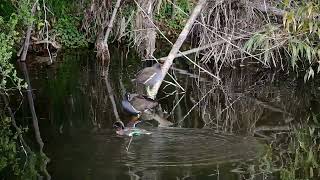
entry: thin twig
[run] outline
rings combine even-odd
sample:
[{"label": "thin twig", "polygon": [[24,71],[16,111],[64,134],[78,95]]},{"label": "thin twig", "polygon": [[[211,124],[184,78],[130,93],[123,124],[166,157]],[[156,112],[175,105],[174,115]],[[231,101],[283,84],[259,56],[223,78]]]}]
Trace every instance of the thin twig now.
[{"label": "thin twig", "polygon": [[199,101],[195,104],[194,105],[187,113],[181,120],[179,120],[178,124],[179,124],[184,121],[184,120],[191,112],[206,96],[214,90],[217,88],[213,88],[205,94]]},{"label": "thin twig", "polygon": [[131,137],[128,144],[126,148],[127,153],[128,152],[132,141],[133,140],[133,136],[131,136]]},{"label": "thin twig", "polygon": [[[49,32],[48,28],[47,13],[46,11],[45,0],[43,0],[43,5],[44,13],[45,21],[46,35],[46,40],[49,41],[49,35],[48,30]],[[52,58],[51,53],[49,48],[49,44],[47,41],[46,45],[47,51],[49,55],[50,60],[50,64],[52,64]]]}]

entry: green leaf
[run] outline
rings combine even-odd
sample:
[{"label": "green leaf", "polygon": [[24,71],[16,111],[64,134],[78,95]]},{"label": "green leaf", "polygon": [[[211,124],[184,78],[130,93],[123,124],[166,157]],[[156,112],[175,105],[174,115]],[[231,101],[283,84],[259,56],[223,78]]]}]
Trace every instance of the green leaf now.
[{"label": "green leaf", "polygon": [[318,74],[320,71],[320,61],[318,61],[318,65],[317,72]]},{"label": "green leaf", "polygon": [[313,152],[311,148],[310,147],[308,154],[306,162],[309,164],[312,163],[312,162],[314,158]]},{"label": "green leaf", "polygon": [[309,23],[309,33],[311,34],[313,30],[313,22],[311,20]]},{"label": "green leaf", "polygon": [[308,59],[310,64],[311,64],[312,57],[311,52],[311,47],[309,46],[307,46],[305,47],[307,58]]},{"label": "green leaf", "polygon": [[296,46],[292,44],[291,45],[292,50],[292,54],[291,63],[294,70],[295,68],[298,55]]}]

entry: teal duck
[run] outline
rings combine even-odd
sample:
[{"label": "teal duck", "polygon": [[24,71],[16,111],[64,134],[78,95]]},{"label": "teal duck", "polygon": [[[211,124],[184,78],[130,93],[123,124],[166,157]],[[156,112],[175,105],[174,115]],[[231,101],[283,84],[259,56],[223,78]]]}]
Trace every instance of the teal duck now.
[{"label": "teal duck", "polygon": [[139,122],[135,123],[132,127],[125,127],[123,123],[120,121],[118,121],[113,124],[113,128],[115,129],[117,134],[123,136],[129,136],[129,137],[142,135],[144,134],[149,135],[152,133],[148,131],[147,130],[135,127],[135,125]]}]

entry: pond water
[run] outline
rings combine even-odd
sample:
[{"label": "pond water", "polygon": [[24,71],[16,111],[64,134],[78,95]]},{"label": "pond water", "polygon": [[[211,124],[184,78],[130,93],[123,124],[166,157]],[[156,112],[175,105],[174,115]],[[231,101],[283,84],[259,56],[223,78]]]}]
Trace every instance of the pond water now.
[{"label": "pond water", "polygon": [[[153,134],[134,137],[129,147],[130,138],[117,136],[112,129],[112,123],[116,121],[112,104],[106,83],[110,83],[118,112],[122,120],[127,122],[131,117],[122,112],[120,104],[124,92],[142,92],[141,88],[131,81],[138,70],[142,68],[142,64],[135,54],[119,48],[114,48],[111,52],[111,62],[108,79],[102,76],[100,68],[97,64],[94,52],[87,50],[83,50],[64,52],[59,54],[54,64],[49,66],[38,57],[30,57],[28,67],[29,75],[33,91],[33,95],[41,136],[44,143],[44,152],[50,160],[46,167],[52,179],[66,180],[91,179],[205,179],[233,180],[247,178],[245,173],[238,173],[240,167],[247,163],[257,164],[258,160],[265,151],[266,139],[271,132],[290,130],[289,123],[302,121],[313,111],[318,111],[319,105],[316,95],[319,88],[305,84],[294,78],[290,78],[285,74],[277,72],[264,72],[253,67],[249,68],[237,68],[233,70],[226,70],[221,73],[222,84],[217,84],[215,80],[191,66],[183,59],[177,60],[175,66],[169,71],[179,84],[174,86],[164,83],[163,89],[158,96],[162,109],[162,117],[166,117],[170,122],[174,123],[174,127],[156,127],[154,121],[145,127]],[[17,110],[17,119],[32,128],[34,126],[26,98]],[[278,173],[265,177],[257,175],[254,179],[277,179]],[[30,143],[34,149],[38,149],[37,141],[30,139]],[[28,131],[32,138],[34,131]],[[184,93],[179,86],[183,87]]]}]

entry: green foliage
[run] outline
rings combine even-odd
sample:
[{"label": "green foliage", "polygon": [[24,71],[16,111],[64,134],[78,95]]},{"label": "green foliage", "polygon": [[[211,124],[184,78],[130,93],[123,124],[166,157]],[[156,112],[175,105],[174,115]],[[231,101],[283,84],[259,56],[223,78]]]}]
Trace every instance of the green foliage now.
[{"label": "green foliage", "polygon": [[289,144],[289,148],[286,153],[285,156],[288,158],[286,163],[288,167],[281,168],[280,171],[281,179],[288,180],[299,179],[302,177],[306,179],[314,178],[314,171],[319,171],[320,166],[319,161],[319,148],[318,144],[320,140],[320,132],[318,127],[308,127],[310,128],[296,129],[293,133],[292,142],[291,140]]},{"label": "green foliage", "polygon": [[65,16],[61,18],[60,18],[57,23],[54,27],[54,30],[57,35],[58,41],[65,46],[71,48],[87,47],[88,44],[84,35],[79,31],[77,27],[79,26],[80,22],[79,18],[70,16]]},{"label": "green foliage", "polygon": [[0,91],[6,91],[12,88],[13,89],[17,88],[19,91],[22,87],[26,87],[26,85],[22,83],[22,79],[18,78],[17,75],[16,71],[14,67],[10,62],[9,60],[10,60],[12,56],[13,48],[14,44],[17,39],[18,32],[16,32],[15,28],[18,21],[17,17],[16,15],[12,15],[9,21],[5,22],[1,16],[0,19],[0,71]]},{"label": "green foliage", "polygon": [[46,0],[46,4],[51,11],[54,15],[54,17],[59,18],[60,18],[67,15],[76,14],[83,12],[83,8],[84,8],[88,7],[86,6],[88,2],[92,2],[89,0],[80,0],[82,1],[76,0]]},{"label": "green foliage", "polygon": [[320,71],[319,61],[320,57],[320,22],[318,17],[320,13],[320,2],[312,2],[304,3],[295,11],[291,10],[286,13],[283,19],[283,24],[285,29],[289,36],[288,43],[288,52],[291,57],[291,66],[296,69],[298,60],[302,62],[306,67],[305,81],[309,80],[313,76],[315,71],[313,70],[314,66],[318,66],[317,73]]},{"label": "green foliage", "polygon": [[0,155],[1,153],[0,160],[0,177],[6,179],[6,177],[11,178],[19,179],[23,180],[26,179],[30,180],[37,179],[39,170],[40,169],[43,171],[41,168],[42,164],[47,158],[45,155],[37,154],[33,152],[27,147],[23,147],[19,146],[18,136],[18,132],[11,131],[11,125],[12,123],[10,118],[6,117],[1,114],[0,117]]},{"label": "green foliage", "polygon": [[265,33],[258,33],[254,35],[245,43],[244,47],[243,47],[245,51],[255,53],[255,56],[257,56],[266,64],[270,66],[270,65],[272,62],[275,67],[276,65],[276,63],[272,56],[273,49],[275,46],[276,42],[272,38],[274,33],[277,29],[277,28],[271,25],[267,25],[269,26],[266,26],[266,30]]},{"label": "green foliage", "polygon": [[[305,76],[305,81],[309,80],[310,78],[314,76],[315,72],[319,73],[320,69],[320,43],[320,23],[319,19],[320,9],[320,1],[310,1],[295,3],[295,1],[284,1],[282,7],[289,10],[285,14],[283,18],[283,27],[271,28],[268,29],[263,33],[256,34],[247,41],[244,47],[245,50],[255,55],[259,55],[266,63],[270,62],[271,57],[276,55],[283,56],[283,54],[280,54],[279,48],[281,48],[287,56],[288,62],[291,66],[293,70],[297,70],[297,68],[304,69],[306,73]],[[273,62],[275,67],[277,62]]]},{"label": "green foliage", "polygon": [[19,21],[19,22],[22,27],[23,28],[28,25],[36,19],[34,18],[36,17],[32,16],[31,11],[33,5],[35,1],[36,0],[29,1],[31,0],[21,0],[17,1],[17,10],[16,10],[18,15]]},{"label": "green foliage", "polygon": [[13,14],[16,10],[11,1],[12,0],[3,0],[1,1],[0,2],[0,16],[4,18],[3,19],[7,21],[8,20],[10,19],[11,14]]},{"label": "green foliage", "polygon": [[270,176],[270,174],[279,173],[280,179],[283,180],[293,180],[300,179],[298,180],[316,179],[320,179],[320,145],[319,147],[320,139],[320,130],[319,117],[313,115],[308,121],[309,125],[305,125],[302,127],[295,128],[291,131],[286,133],[284,132],[277,134],[277,138],[268,145],[264,154],[260,159],[258,165],[246,165],[242,172],[250,174],[250,175],[253,180],[256,174],[263,174],[266,176]]},{"label": "green foliage", "polygon": [[15,173],[13,174],[18,174],[19,172],[18,160],[17,155],[18,154],[17,149],[16,143],[17,139],[17,134],[13,133],[10,129],[11,124],[11,120],[9,118],[5,117],[1,117],[0,122],[0,155],[1,153],[0,160],[0,173],[4,171],[10,171]]},{"label": "green foliage", "polygon": [[[164,1],[163,3],[162,1],[161,7],[156,17],[157,20],[162,24],[167,27],[167,34],[168,32],[169,31],[173,31],[180,32],[183,28],[188,17],[187,15],[186,15],[174,6],[169,2]],[[176,4],[180,9],[186,13],[189,13],[191,8],[192,8],[192,1],[186,0],[177,0],[176,3]]]}]

